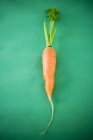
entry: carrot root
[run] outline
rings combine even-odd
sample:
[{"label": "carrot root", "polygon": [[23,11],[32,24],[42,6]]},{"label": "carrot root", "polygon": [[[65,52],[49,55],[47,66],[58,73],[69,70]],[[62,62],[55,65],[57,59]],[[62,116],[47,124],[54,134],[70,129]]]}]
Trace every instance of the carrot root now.
[{"label": "carrot root", "polygon": [[51,111],[51,117],[49,122],[47,126],[39,135],[42,135],[46,133],[51,124],[53,120],[54,114],[54,107],[53,102],[51,98],[51,97],[48,96],[49,101],[51,105],[51,109],[52,113]]}]

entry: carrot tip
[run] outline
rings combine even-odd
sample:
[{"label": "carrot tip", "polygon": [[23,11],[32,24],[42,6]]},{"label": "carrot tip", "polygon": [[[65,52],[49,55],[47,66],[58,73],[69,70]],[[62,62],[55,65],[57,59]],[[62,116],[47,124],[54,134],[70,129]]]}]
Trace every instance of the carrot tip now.
[{"label": "carrot tip", "polygon": [[51,98],[48,96],[49,101],[50,101],[52,112],[51,111],[52,115],[51,113],[51,118],[47,126],[43,131],[38,134],[41,135],[42,135],[46,133],[51,124],[53,120],[54,114],[54,106]]}]

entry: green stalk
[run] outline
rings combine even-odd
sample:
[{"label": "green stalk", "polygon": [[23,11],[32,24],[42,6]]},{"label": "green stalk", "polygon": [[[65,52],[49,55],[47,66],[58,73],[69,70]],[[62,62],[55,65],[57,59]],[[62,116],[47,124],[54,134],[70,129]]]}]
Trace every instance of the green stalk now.
[{"label": "green stalk", "polygon": [[49,46],[49,40],[47,31],[46,26],[46,22],[44,22],[44,30],[46,43],[46,46]]},{"label": "green stalk", "polygon": [[51,25],[50,23],[50,45],[52,45],[52,41],[51,43],[52,39],[52,33],[54,22],[55,21],[50,21]]},{"label": "green stalk", "polygon": [[51,42],[52,37],[52,33],[54,22],[55,21],[50,21],[50,45],[52,45]]},{"label": "green stalk", "polygon": [[49,34],[48,34],[46,26],[46,22],[44,22],[44,30],[46,43],[46,46],[52,46],[52,43],[54,39],[56,31],[56,29],[55,27],[53,32],[54,21],[50,21],[50,29]]},{"label": "green stalk", "polygon": [[56,30],[56,28],[54,28],[54,31],[52,35],[51,43],[51,45],[53,41],[55,36]]}]

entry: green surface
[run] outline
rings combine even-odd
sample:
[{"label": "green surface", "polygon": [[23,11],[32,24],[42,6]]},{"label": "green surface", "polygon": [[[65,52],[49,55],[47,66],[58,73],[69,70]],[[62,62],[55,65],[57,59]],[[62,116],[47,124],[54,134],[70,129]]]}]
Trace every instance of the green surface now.
[{"label": "green surface", "polygon": [[[31,140],[35,139],[44,140],[42,139],[49,140],[79,140],[83,139],[89,140],[93,138],[93,133],[92,135],[93,127],[93,1],[91,0],[40,0],[36,1],[32,0],[0,0],[0,140]],[[55,115],[54,120],[48,132],[42,137],[38,137],[37,135],[47,124],[50,118],[51,110],[47,97],[44,90],[44,83],[42,73],[42,53],[45,46],[45,41],[43,27],[43,22],[45,19],[45,15],[44,11],[51,7],[58,7],[60,10],[63,16],[62,20],[57,24],[57,31],[55,39],[53,46],[55,48],[57,55],[57,67],[55,79],[55,88],[53,94],[53,100],[55,107]]]}]

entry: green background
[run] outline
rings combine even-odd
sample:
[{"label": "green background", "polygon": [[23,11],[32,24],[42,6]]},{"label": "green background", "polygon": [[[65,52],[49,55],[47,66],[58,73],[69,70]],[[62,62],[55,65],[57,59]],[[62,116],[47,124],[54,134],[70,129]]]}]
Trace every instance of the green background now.
[{"label": "green background", "polygon": [[[63,140],[78,140],[83,139],[89,140],[93,138],[93,133],[92,135],[93,127],[93,1],[91,0],[24,0],[0,0],[0,140],[34,140],[32,139],[41,140],[58,140],[56,139]],[[55,48],[57,55],[57,63],[55,79],[55,86],[53,94],[53,100],[55,107],[55,113],[54,120],[50,128],[47,133],[43,136],[39,137],[38,134],[43,128],[45,128],[50,118],[51,113],[51,109],[44,88],[44,82],[42,72],[42,53],[45,46],[45,41],[43,29],[43,23],[45,19],[45,10],[51,7],[58,7],[61,13],[61,21],[55,24],[57,31],[55,39],[53,46]],[[48,27],[48,21],[47,24]]]}]

